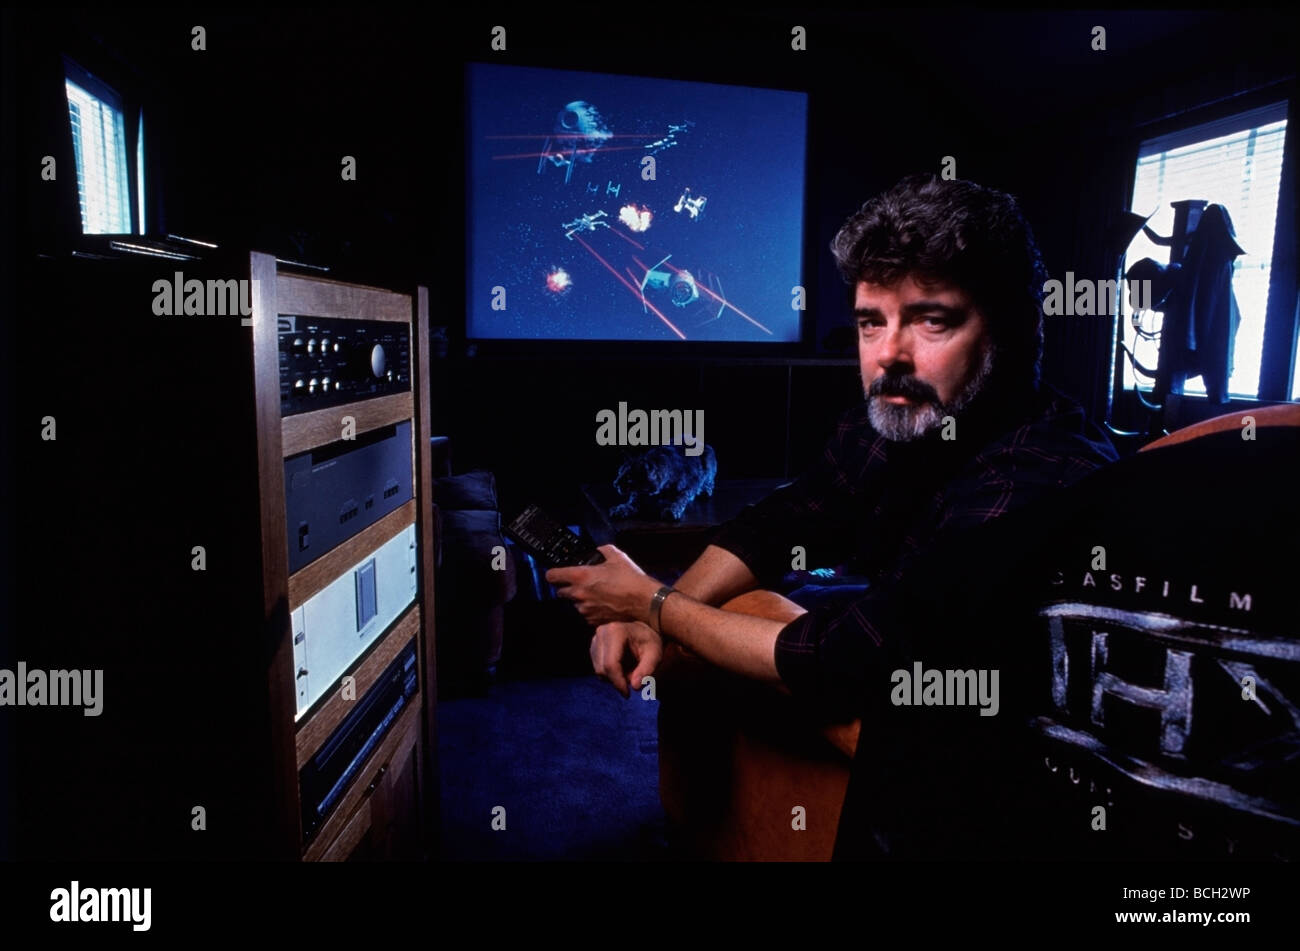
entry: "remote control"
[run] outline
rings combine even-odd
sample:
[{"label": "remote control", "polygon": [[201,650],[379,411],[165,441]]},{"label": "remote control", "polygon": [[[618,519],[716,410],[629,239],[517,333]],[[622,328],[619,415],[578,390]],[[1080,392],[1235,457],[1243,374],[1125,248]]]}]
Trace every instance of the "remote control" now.
[{"label": "remote control", "polygon": [[565,567],[603,563],[606,559],[596,548],[547,515],[537,505],[530,505],[504,529],[506,534],[519,543],[526,551],[548,567]]}]

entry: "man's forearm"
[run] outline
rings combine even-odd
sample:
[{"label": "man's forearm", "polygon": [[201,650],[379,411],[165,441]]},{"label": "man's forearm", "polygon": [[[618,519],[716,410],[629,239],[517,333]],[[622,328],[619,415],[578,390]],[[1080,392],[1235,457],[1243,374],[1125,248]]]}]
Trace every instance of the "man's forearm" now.
[{"label": "man's forearm", "polygon": [[699,557],[677,581],[674,586],[678,591],[699,602],[716,607],[737,596],[758,588],[758,581],[743,561],[726,549],[710,544]]},{"label": "man's forearm", "polygon": [[746,677],[771,682],[780,682],[775,662],[775,644],[784,622],[751,615],[719,610],[679,592],[671,595],[662,604],[659,620],[660,631],[683,645],[708,662]]}]

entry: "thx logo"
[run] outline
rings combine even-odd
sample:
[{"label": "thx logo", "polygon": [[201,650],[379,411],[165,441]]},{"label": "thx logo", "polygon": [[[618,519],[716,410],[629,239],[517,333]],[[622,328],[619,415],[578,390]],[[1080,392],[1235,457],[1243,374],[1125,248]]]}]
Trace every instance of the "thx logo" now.
[{"label": "thx logo", "polygon": [[56,888],[51,893],[50,919],[54,922],[131,922],[134,931],[148,931],[151,926],[151,888],[81,888],[78,881],[74,880],[69,888]]}]

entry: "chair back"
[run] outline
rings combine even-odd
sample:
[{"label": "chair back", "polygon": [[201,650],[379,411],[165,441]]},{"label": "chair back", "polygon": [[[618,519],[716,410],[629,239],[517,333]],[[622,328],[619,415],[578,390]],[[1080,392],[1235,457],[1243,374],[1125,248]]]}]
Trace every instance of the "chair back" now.
[{"label": "chair back", "polygon": [[[1065,851],[1101,859],[1300,860],[1300,623],[1295,584],[1300,517],[1296,488],[1300,469],[1300,406],[1292,404],[1218,417],[1169,435],[1075,488],[1069,510],[1044,552],[1049,595],[1039,606],[1032,676],[1035,687],[1026,714],[1034,744],[1029,769],[1055,807],[1056,823],[1075,825],[1058,843]],[[1243,438],[1246,415],[1255,416],[1253,438]]]}]

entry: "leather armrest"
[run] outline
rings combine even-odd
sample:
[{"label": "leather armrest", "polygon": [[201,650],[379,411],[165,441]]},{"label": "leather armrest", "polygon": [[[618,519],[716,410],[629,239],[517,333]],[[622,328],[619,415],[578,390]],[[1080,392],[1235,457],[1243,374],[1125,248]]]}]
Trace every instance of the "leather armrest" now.
[{"label": "leather armrest", "polygon": [[856,719],[849,723],[839,724],[830,724],[822,728],[823,737],[850,760],[854,758],[859,738],[861,726],[861,719]]},{"label": "leather armrest", "polygon": [[[692,855],[708,859],[800,861],[830,859],[861,722],[829,723],[783,689],[730,675],[674,644],[668,644],[657,675],[660,710],[660,796],[677,840]],[[772,592],[753,592],[723,606],[724,611],[738,604],[750,613],[781,619],[781,610],[796,616],[803,610]]]}]

